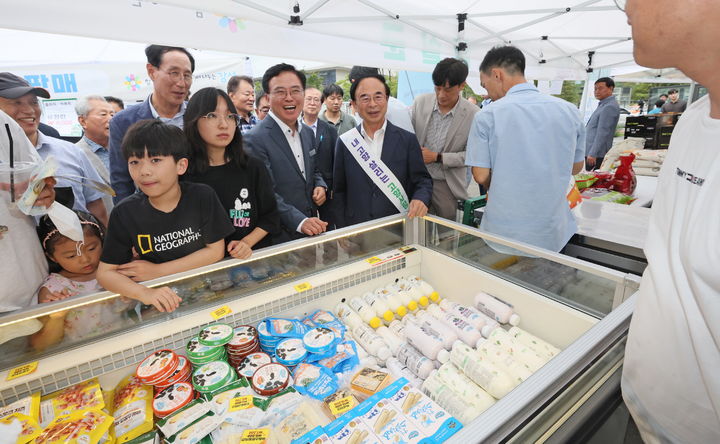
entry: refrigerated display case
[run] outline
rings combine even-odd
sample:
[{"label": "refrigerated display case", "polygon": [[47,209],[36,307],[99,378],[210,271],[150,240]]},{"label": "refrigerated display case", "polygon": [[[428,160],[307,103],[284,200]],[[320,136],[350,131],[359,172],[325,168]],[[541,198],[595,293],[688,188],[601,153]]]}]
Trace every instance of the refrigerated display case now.
[{"label": "refrigerated display case", "polygon": [[[631,296],[639,285],[638,277],[480,232],[474,228],[430,216],[418,220],[394,216],[257,251],[250,260],[227,260],[213,265],[147,282],[147,286],[170,286],[184,299],[178,311],[162,314],[147,306],[107,316],[106,326],[94,336],[63,338],[45,349],[33,349],[27,335],[0,345],[0,406],[38,391],[48,393],[97,376],[103,386],[112,387],[151,352],[163,348],[183,350],[188,340],[201,328],[219,319],[232,325],[252,324],[271,316],[303,316],[319,308],[332,309],[338,302],[374,289],[402,276],[417,275],[429,282],[441,296],[470,306],[477,291],[484,290],[512,304],[521,321],[520,326],[563,350],[560,354],[456,434],[451,442],[470,442],[510,440],[550,433],[578,412],[578,406],[620,363],[633,303]],[[121,296],[104,292],[41,305],[0,317],[0,330],[22,331],[45,317],[65,312],[103,312]],[[18,367],[35,368],[28,374],[8,380]],[[513,248],[514,254],[496,253],[495,245]]]}]

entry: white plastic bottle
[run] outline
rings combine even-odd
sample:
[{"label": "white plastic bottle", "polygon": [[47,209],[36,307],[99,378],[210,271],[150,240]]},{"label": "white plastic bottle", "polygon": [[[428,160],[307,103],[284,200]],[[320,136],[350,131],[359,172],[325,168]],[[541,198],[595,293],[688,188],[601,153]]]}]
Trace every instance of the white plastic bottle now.
[{"label": "white plastic bottle", "polygon": [[482,337],[481,332],[472,326],[463,319],[451,313],[445,312],[437,305],[432,305],[428,307],[427,312],[444,324],[451,328],[460,340],[471,346],[475,346],[478,340]]},{"label": "white plastic bottle", "polygon": [[365,302],[375,311],[375,315],[382,320],[389,324],[391,322],[396,318],[393,313],[387,306],[384,299],[375,294],[371,292],[366,292],[362,297]]},{"label": "white plastic bottle", "polygon": [[516,340],[507,332],[502,328],[497,328],[491,332],[487,340],[495,346],[510,355],[533,372],[537,371],[541,367],[550,359],[541,356],[528,347]]},{"label": "white plastic bottle", "polygon": [[417,289],[404,278],[397,279],[395,284],[406,297],[412,302],[408,304],[408,308],[414,311],[420,308],[418,301],[419,298],[423,296],[421,291]]},{"label": "white plastic bottle", "polygon": [[393,311],[398,319],[402,319],[407,313],[407,309],[396,295],[391,293],[384,288],[380,288],[375,290],[374,294],[382,298],[385,302],[388,308]]},{"label": "white plastic bottle", "polygon": [[548,359],[550,359],[560,353],[560,349],[518,327],[513,327],[509,329],[508,334],[519,342],[527,346],[540,355]]},{"label": "white plastic bottle", "polygon": [[412,300],[418,303],[418,307],[421,308],[427,307],[429,304],[429,300],[423,293],[419,287],[412,281],[403,278],[398,281],[402,289],[406,291]]},{"label": "white plastic bottle", "polygon": [[370,354],[378,358],[382,362],[383,362],[393,355],[392,354],[387,345],[381,337],[377,335],[373,329],[364,324],[354,327],[351,331],[352,335],[357,342]]},{"label": "white plastic bottle", "polygon": [[494,364],[488,359],[482,359],[478,353],[470,347],[461,341],[457,341],[453,346],[450,357],[450,361],[470,379],[496,399],[500,399],[516,387],[519,382],[515,380],[503,370]]},{"label": "white plastic bottle", "polygon": [[335,313],[339,320],[346,324],[348,327],[352,328],[358,325],[362,325],[364,323],[360,316],[345,303],[340,302],[336,305],[335,309]]},{"label": "white plastic bottle", "polygon": [[417,320],[429,326],[434,331],[436,335],[442,339],[444,348],[447,350],[451,349],[454,342],[459,339],[457,334],[452,327],[441,321],[425,311],[419,311],[416,316]]},{"label": "white plastic bottle", "polygon": [[484,410],[491,406],[495,402],[495,398],[491,396],[457,369],[452,363],[449,362],[442,365],[437,371],[440,378],[444,381],[457,393],[458,393],[465,402],[472,404]]},{"label": "white plastic bottle", "polygon": [[430,301],[437,304],[440,299],[439,295],[434,289],[431,285],[424,280],[414,275],[412,275],[407,277],[407,280],[413,282],[417,286],[418,286],[424,296],[426,296]]},{"label": "white plastic bottle", "polygon": [[488,340],[480,340],[477,347],[477,353],[481,355],[484,358],[488,359],[507,373],[512,376],[515,381],[519,383],[523,382],[532,375],[532,371],[525,365],[516,360],[513,356],[507,353],[493,344]]},{"label": "white plastic bottle", "polygon": [[382,326],[375,330],[376,334],[383,338],[391,352],[394,356],[397,354],[397,350],[402,346],[406,344],[406,341],[402,338],[398,336],[395,332],[384,326]]},{"label": "white plastic bottle", "polygon": [[410,384],[418,388],[422,385],[422,381],[415,375],[396,358],[389,358],[385,364],[386,368],[390,371],[393,376],[398,379],[402,377],[408,380]]},{"label": "white plastic bottle", "polygon": [[405,334],[407,342],[414,347],[429,359],[445,362],[449,359],[449,352],[444,349],[443,339],[425,323],[421,325],[411,320],[405,324]]},{"label": "white plastic bottle", "polygon": [[396,359],[406,367],[415,375],[421,379],[427,378],[430,373],[435,370],[434,362],[422,355],[419,351],[409,344],[405,344],[397,350]]},{"label": "white plastic bottle", "polygon": [[490,317],[503,324],[510,324],[514,326],[519,325],[520,317],[514,311],[513,306],[491,295],[484,292],[481,292],[475,295],[474,302],[476,308]]},{"label": "white plastic bottle", "polygon": [[435,372],[423,382],[422,387],[423,392],[451,415],[457,419],[463,424],[468,424],[481,414],[482,410],[472,405],[466,404],[455,391],[450,388]]},{"label": "white plastic bottle", "polygon": [[375,312],[362,298],[358,297],[353,297],[348,301],[348,305],[360,316],[363,321],[372,327],[376,328],[382,325],[382,321],[376,316]]},{"label": "white plastic bottle", "polygon": [[404,327],[404,323],[399,320],[395,320],[388,325],[388,328],[395,333],[401,338],[405,338]]},{"label": "white plastic bottle", "polygon": [[444,299],[439,302],[439,307],[446,312],[451,313],[462,318],[480,332],[487,323],[486,321],[488,318],[480,313],[475,309],[470,307],[464,306],[456,302]]},{"label": "white plastic bottle", "polygon": [[409,312],[415,312],[417,309],[417,303],[410,298],[409,294],[400,288],[400,286],[394,283],[384,287],[389,293],[393,293],[402,303],[405,307],[406,306]]}]

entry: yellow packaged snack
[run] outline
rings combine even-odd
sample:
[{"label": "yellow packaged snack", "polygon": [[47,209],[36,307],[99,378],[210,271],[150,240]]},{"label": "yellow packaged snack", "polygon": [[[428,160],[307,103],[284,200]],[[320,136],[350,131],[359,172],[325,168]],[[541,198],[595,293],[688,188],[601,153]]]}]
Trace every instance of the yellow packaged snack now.
[{"label": "yellow packaged snack", "polygon": [[103,440],[108,443],[106,435],[112,423],[112,417],[98,410],[87,410],[74,413],[68,416],[61,416],[52,421],[40,434],[33,442],[35,444],[98,444]]},{"label": "yellow packaged snack", "polygon": [[114,390],[115,394],[112,403],[109,407],[114,418],[111,433],[118,443],[124,443],[153,430],[153,411],[152,407],[153,397],[153,387],[144,384],[133,374],[123,379]]},{"label": "yellow packaged snack", "polygon": [[38,424],[37,420],[27,415],[20,413],[13,413],[0,419],[0,424],[11,424],[15,421],[19,421],[22,430],[16,441],[16,444],[24,444],[29,442],[35,438],[40,434],[41,430],[40,426]]},{"label": "yellow packaged snack", "polygon": [[105,406],[102,391],[96,377],[92,379],[42,397],[40,404],[40,426],[45,427],[57,418],[79,412],[90,410],[102,410]]},{"label": "yellow packaged snack", "polygon": [[19,413],[30,417],[39,420],[40,392],[36,392],[31,395],[14,402],[4,407],[0,407],[0,419],[15,413]]}]

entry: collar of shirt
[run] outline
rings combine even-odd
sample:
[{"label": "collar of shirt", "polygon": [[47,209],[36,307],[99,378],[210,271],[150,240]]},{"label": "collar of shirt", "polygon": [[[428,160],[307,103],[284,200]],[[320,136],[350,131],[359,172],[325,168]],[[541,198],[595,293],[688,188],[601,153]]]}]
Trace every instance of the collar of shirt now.
[{"label": "collar of shirt", "polygon": [[370,146],[370,148],[374,150],[378,157],[382,156],[381,155],[384,141],[384,135],[386,131],[387,125],[387,119],[385,119],[381,128],[377,130],[374,134],[372,138],[370,138],[365,129],[364,123],[361,124],[361,134],[365,140]]},{"label": "collar of shirt", "polygon": [[615,99],[614,95],[611,95],[599,101],[599,104],[605,104]]},{"label": "collar of shirt", "polygon": [[439,106],[436,97],[434,103],[433,111],[437,111],[440,115],[441,117],[450,116],[452,117],[456,111],[459,106],[460,102],[460,98],[458,99],[456,103],[451,110],[444,114],[440,111]]},{"label": "collar of shirt", "polygon": [[93,152],[97,152],[99,150],[103,150],[107,151],[107,148],[97,143],[90,139],[86,136],[83,136],[83,140],[88,144]]},{"label": "collar of shirt", "polygon": [[151,112],[154,118],[159,119],[164,122],[174,124],[178,121],[182,124],[182,119],[186,110],[186,106],[187,102],[183,102],[181,106],[179,111],[171,118],[161,117],[157,111],[154,107],[152,103],[152,95],[148,100]]},{"label": "collar of shirt", "polygon": [[44,135],[41,131],[38,130],[38,138],[37,143],[35,147],[38,152],[43,146],[44,145],[50,143],[49,136]]},{"label": "collar of shirt", "polygon": [[241,115],[238,114],[240,119],[239,122],[241,124],[249,124],[253,125],[257,123],[257,118],[250,112],[248,115],[248,119],[246,119]]},{"label": "collar of shirt", "polygon": [[[295,130],[289,126],[273,113],[272,110],[268,112],[268,115],[272,117],[280,127],[284,133],[294,136]],[[297,133],[301,133],[303,124],[300,115],[297,122]]]},{"label": "collar of shirt", "polygon": [[539,93],[539,91],[535,86],[530,83],[525,82],[527,83],[521,83],[517,84],[510,88],[506,94],[506,95],[517,94],[523,92],[529,91],[537,93]]},{"label": "collar of shirt", "polygon": [[303,123],[313,130],[314,135],[317,135],[318,120],[317,118],[313,124],[307,124],[303,119]]}]

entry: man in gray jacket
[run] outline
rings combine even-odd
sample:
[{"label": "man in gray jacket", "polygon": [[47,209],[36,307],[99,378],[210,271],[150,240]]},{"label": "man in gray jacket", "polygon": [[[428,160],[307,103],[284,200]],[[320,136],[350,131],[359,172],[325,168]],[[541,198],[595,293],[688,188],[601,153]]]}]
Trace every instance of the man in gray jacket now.
[{"label": "man in gray jacket", "polygon": [[605,155],[612,147],[615,130],[619,120],[620,110],[619,106],[613,94],[615,84],[612,78],[604,77],[596,81],[594,87],[594,92],[595,96],[600,102],[588,121],[586,129],[586,170],[592,170],[600,168]]},{"label": "man in gray jacket", "polygon": [[[75,109],[78,116],[78,120],[84,131],[83,137],[75,144],[82,149],[105,183],[110,184],[109,165],[109,122],[115,112],[113,108],[103,96],[92,95],[79,100],[75,105]],[[113,207],[112,197],[106,194],[102,199],[109,214]]]},{"label": "man in gray jacket", "polygon": [[432,75],[435,92],[418,96],[412,106],[412,123],[421,147],[424,162],[433,179],[433,189],[430,213],[452,220],[456,219],[457,201],[467,199],[468,178],[465,157],[468,136],[473,119],[479,108],[461,97],[468,73],[468,68],[464,61],[452,58],[446,58],[437,64]]}]

